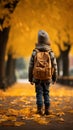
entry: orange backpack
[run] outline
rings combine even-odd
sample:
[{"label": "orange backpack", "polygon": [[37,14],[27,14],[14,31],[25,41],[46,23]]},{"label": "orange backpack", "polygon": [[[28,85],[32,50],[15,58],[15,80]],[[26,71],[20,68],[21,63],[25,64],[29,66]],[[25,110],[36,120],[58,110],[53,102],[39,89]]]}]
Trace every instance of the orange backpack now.
[{"label": "orange backpack", "polygon": [[49,51],[42,52],[38,50],[36,50],[37,53],[35,57],[34,58],[34,65],[33,72],[33,76],[35,79],[46,80],[53,78],[52,77],[52,69],[51,60],[50,56]]}]

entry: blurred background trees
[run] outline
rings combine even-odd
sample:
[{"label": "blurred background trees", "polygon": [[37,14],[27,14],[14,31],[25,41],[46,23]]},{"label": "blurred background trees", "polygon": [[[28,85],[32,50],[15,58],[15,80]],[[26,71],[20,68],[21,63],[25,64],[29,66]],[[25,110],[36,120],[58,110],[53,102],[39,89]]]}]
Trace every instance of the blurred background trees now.
[{"label": "blurred background trees", "polygon": [[7,82],[6,83],[6,78],[7,78],[5,74],[5,55],[6,47],[9,35],[10,27],[10,23],[11,15],[13,12],[19,0],[0,0],[0,87],[3,88],[6,86]]},{"label": "blurred background trees", "polygon": [[[69,71],[72,69],[73,61],[73,12],[73,1],[71,0],[65,0],[67,1],[61,0],[35,0],[19,0],[21,1],[17,0],[0,0],[0,47],[0,87],[7,86],[15,82],[16,80],[14,72],[15,73],[16,71],[16,75],[20,75],[18,73],[18,65],[16,64],[24,64],[24,71],[23,69],[21,70],[25,72],[24,73],[22,77],[27,77],[27,72],[30,55],[32,51],[35,46],[35,44],[37,41],[37,36],[38,30],[42,29],[47,31],[49,34],[51,40],[51,44],[53,51],[54,51],[57,58],[58,68],[58,72],[59,76],[68,77],[72,71]],[[22,56],[23,58],[23,60],[19,60],[21,59]],[[25,59],[27,59],[27,63],[26,61]],[[20,3],[18,4],[17,4],[18,2]],[[20,70],[19,73],[21,73]],[[5,63],[6,60],[6,65]],[[17,60],[18,58],[18,62]]]},{"label": "blurred background trees", "polygon": [[[67,37],[67,41],[63,41],[63,44],[64,50],[62,50],[60,42],[61,41],[60,32],[58,32],[58,37],[59,41],[57,43],[55,40],[55,44],[58,46],[60,54],[57,59],[58,69],[58,75],[60,76],[61,75],[65,76],[69,76],[69,54],[72,44],[71,45],[70,35],[68,31],[67,33],[68,29],[66,30],[65,28],[65,32]],[[62,71],[62,73],[59,72]]]}]

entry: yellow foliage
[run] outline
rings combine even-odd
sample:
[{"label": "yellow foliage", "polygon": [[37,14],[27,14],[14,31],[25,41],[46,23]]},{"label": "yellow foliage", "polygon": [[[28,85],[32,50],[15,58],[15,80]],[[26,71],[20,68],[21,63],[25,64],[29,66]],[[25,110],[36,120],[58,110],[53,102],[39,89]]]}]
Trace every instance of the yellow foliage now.
[{"label": "yellow foliage", "polygon": [[[52,47],[56,54],[57,57],[59,55],[59,51],[57,46],[55,45],[55,41],[58,41],[58,37],[57,34],[59,30],[61,33],[61,37],[60,44],[64,43],[63,42],[63,41],[67,41],[67,36],[65,30],[64,32],[65,27],[70,35],[71,44],[73,41],[73,35],[72,37],[73,31],[73,7],[73,1],[71,0],[65,0],[67,1],[61,0],[57,1],[59,0],[52,1],[44,0],[41,2],[41,0],[37,0],[33,1],[27,0],[26,2],[22,0],[21,0],[20,5],[19,3],[13,15],[12,22],[12,27],[10,33],[7,50],[8,52],[9,48],[11,48],[11,52],[14,56],[15,57],[25,56],[24,57],[30,56],[31,53],[34,47],[36,42],[37,42],[37,36],[38,30],[42,29],[47,31],[49,33],[51,41],[52,41]],[[72,49],[73,51],[73,46],[70,52],[72,54],[73,54]],[[67,27],[68,25],[68,29]]]}]

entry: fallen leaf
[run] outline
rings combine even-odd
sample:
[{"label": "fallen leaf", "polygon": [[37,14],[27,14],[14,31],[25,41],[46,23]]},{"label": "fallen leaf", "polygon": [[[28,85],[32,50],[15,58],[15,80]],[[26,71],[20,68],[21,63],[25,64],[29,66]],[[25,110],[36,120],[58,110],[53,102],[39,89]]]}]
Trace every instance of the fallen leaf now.
[{"label": "fallen leaf", "polygon": [[59,112],[55,115],[60,116],[66,115],[65,114],[64,112]]},{"label": "fallen leaf", "polygon": [[55,118],[57,116],[55,115],[47,115],[46,118]]},{"label": "fallen leaf", "polygon": [[5,115],[4,115],[0,118],[0,122],[7,121],[8,119],[9,118]]},{"label": "fallen leaf", "polygon": [[26,124],[23,122],[15,122],[15,126],[20,126]]},{"label": "fallen leaf", "polygon": [[12,116],[11,116],[7,118],[9,119],[7,120],[12,121],[16,121],[16,117]]},{"label": "fallen leaf", "polygon": [[63,122],[66,121],[62,118],[57,118],[57,121]]},{"label": "fallen leaf", "polygon": [[68,112],[73,113],[73,110],[69,110]]},{"label": "fallen leaf", "polygon": [[27,116],[31,115],[31,113],[30,108],[23,108],[25,109],[21,109],[19,112],[19,115],[23,116]]},{"label": "fallen leaf", "polygon": [[46,125],[51,121],[47,120],[45,119],[47,118],[42,118],[34,117],[34,119],[37,123],[41,124]]},{"label": "fallen leaf", "polygon": [[9,115],[14,115],[18,116],[19,115],[19,111],[14,109],[9,109],[8,112]]},{"label": "fallen leaf", "polygon": [[0,115],[1,113],[2,115],[6,113],[7,109],[1,109],[0,111]]}]

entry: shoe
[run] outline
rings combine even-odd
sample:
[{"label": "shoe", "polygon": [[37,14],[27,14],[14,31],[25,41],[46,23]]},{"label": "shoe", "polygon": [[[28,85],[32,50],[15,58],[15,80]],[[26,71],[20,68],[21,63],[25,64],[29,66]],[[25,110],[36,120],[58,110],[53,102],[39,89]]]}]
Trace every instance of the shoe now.
[{"label": "shoe", "polygon": [[42,107],[38,107],[37,109],[37,113],[35,114],[43,115]]},{"label": "shoe", "polygon": [[47,115],[50,115],[49,108],[50,107],[45,107],[45,113],[43,114]]}]

